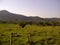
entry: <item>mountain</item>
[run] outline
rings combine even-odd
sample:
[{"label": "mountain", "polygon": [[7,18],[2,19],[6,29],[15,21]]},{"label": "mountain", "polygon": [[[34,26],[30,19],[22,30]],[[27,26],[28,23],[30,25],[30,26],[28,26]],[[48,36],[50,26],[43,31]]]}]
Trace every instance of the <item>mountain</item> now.
[{"label": "mountain", "polygon": [[45,18],[46,21],[60,21],[60,18]]},{"label": "mountain", "polygon": [[5,10],[1,10],[0,13],[0,20],[11,20],[15,21],[16,20],[20,21],[24,20],[27,21],[31,20],[36,22],[42,20],[43,20],[50,21],[48,20],[53,21],[60,20],[60,18],[42,18],[37,16],[33,17],[33,16],[28,17],[20,14],[17,14],[11,13]]},{"label": "mountain", "polygon": [[26,20],[27,17],[22,15],[16,14],[11,13],[5,10],[1,10],[3,11],[0,11],[0,20],[16,20],[14,19],[22,20]]},{"label": "mountain", "polygon": [[33,16],[29,17],[19,14],[14,14],[9,12],[5,10],[1,10],[3,11],[0,11],[0,20],[13,20],[13,21],[17,19],[19,21],[25,20],[28,21],[30,20],[35,21],[37,20],[38,21],[42,19],[43,18],[37,17],[39,16],[31,17]]}]

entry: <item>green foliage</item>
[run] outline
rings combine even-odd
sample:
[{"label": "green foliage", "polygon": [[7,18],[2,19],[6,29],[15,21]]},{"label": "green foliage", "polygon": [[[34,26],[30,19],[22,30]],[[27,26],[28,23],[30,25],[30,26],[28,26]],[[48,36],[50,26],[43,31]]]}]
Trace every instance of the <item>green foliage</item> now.
[{"label": "green foliage", "polygon": [[28,21],[27,24],[32,25],[36,23],[32,21]]},{"label": "green foliage", "polygon": [[0,45],[2,45],[2,41],[0,41]]},{"label": "green foliage", "polygon": [[28,25],[32,25],[45,26],[60,26],[60,21],[46,21],[40,20],[39,22],[35,21],[37,22],[31,21],[20,21],[19,23],[18,19],[15,19],[15,21],[11,20],[12,21],[0,21],[0,24],[20,24],[18,25],[22,26],[23,29],[26,25],[30,24]]},{"label": "green foliage", "polygon": [[[10,36],[12,36],[12,45],[58,45],[60,42],[60,26],[45,26],[31,25],[27,25],[23,28],[18,25],[20,24],[0,24],[0,45],[10,45]],[[25,25],[25,22],[24,23]]]},{"label": "green foliage", "polygon": [[27,24],[26,21],[21,21],[19,24],[23,29],[26,25]]}]

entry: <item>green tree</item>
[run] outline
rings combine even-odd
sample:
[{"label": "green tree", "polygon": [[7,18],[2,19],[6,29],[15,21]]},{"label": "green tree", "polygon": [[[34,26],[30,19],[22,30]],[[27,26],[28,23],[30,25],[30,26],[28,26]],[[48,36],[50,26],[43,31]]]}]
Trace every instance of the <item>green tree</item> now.
[{"label": "green tree", "polygon": [[26,21],[21,21],[19,24],[23,29],[26,25],[27,24]]}]

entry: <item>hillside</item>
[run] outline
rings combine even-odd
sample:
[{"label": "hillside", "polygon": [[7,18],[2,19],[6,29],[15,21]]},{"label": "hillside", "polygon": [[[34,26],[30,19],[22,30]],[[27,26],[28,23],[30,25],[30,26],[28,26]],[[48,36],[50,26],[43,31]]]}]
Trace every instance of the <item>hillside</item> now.
[{"label": "hillside", "polygon": [[13,20],[13,21],[17,19],[19,21],[25,20],[28,21],[30,20],[35,21],[41,21],[39,20],[48,21],[56,21],[60,20],[60,18],[43,18],[36,16],[33,17],[33,16],[28,17],[21,14],[15,14],[5,10],[1,10],[0,13],[0,20]]},{"label": "hillside", "polygon": [[29,17],[19,14],[14,14],[9,12],[5,10],[1,10],[3,11],[0,11],[0,20],[13,20],[18,19],[19,21],[26,20],[26,21],[31,20],[35,21],[36,20],[40,20],[42,18],[35,16],[37,17]]}]

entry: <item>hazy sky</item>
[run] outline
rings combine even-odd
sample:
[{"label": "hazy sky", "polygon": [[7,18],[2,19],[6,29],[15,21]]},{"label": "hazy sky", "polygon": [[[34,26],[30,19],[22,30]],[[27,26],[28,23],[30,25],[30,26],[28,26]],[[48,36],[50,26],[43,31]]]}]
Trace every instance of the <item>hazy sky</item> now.
[{"label": "hazy sky", "polygon": [[44,18],[49,17],[59,17],[60,19],[60,0],[0,0],[0,10],[7,10],[14,13],[21,14],[28,16],[39,16]]}]

